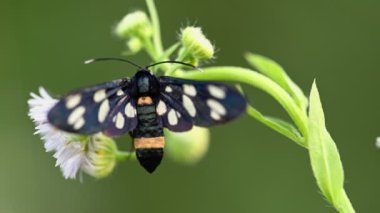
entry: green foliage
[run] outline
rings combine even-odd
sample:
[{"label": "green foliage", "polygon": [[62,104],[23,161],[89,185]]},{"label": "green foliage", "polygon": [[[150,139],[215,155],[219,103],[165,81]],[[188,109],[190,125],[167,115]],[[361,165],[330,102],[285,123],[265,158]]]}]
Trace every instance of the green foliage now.
[{"label": "green foliage", "polygon": [[[291,79],[280,65],[273,60],[257,54],[247,53],[245,57],[249,64],[256,68],[257,72],[251,69],[231,66],[223,66],[202,68],[203,72],[199,72],[199,70],[185,70],[185,68],[179,65],[166,65],[159,66],[160,71],[165,75],[198,80],[228,81],[251,86],[260,89],[274,98],[288,114],[291,121],[286,121],[270,116],[263,115],[260,111],[250,104],[246,107],[248,115],[272,129],[288,138],[309,151],[312,169],[318,185],[321,191],[328,201],[340,212],[355,212],[349,200],[343,187],[344,179],[344,175],[342,163],[336,146],[325,126],[325,122],[324,115],[317,88],[314,83],[311,93],[309,101],[302,91]],[[149,23],[152,23],[153,37],[138,38],[142,41],[142,47],[152,59],[155,62],[172,58],[190,63],[196,64],[200,63],[203,59],[211,58],[214,52],[213,47],[202,33],[200,28],[188,27],[198,33],[192,33],[186,34],[187,38],[181,38],[167,49],[163,47],[161,39],[159,21],[153,0],[146,0],[150,15]],[[172,134],[169,140],[182,140],[181,137]],[[199,54],[198,50],[207,50],[207,57],[202,57],[206,54]],[[307,107],[310,102],[310,106],[309,115],[307,112]],[[192,44],[196,44],[197,48],[193,48]],[[158,74],[158,69],[153,71]]]},{"label": "green foliage", "polygon": [[[308,149],[311,154],[312,166],[318,184],[323,194],[334,206],[339,212],[354,212],[351,204],[343,188],[343,171],[338,151],[333,141],[325,128],[323,112],[321,107],[315,110],[316,105],[315,97],[309,102],[312,102],[310,107],[319,113],[313,113],[313,119],[320,119],[318,123],[314,123],[310,126],[310,120],[307,116],[305,111],[298,107],[295,100],[280,86],[272,80],[257,72],[248,69],[236,67],[210,67],[203,69],[204,73],[194,71],[182,73],[181,77],[200,80],[209,80],[232,81],[250,85],[258,88],[266,92],[277,100],[289,115],[297,127],[287,122],[262,115],[259,111],[251,106],[248,106],[248,114],[269,127],[291,139],[298,144]],[[327,143],[330,151],[322,154],[318,154],[325,143]],[[320,130],[324,130],[324,138],[315,136],[320,134]],[[330,180],[331,175],[337,175],[335,181]],[[333,173],[325,173],[328,172],[337,172],[337,174]],[[310,147],[308,143],[314,143]],[[301,137],[300,132],[305,135]],[[336,194],[332,193],[333,190]]]},{"label": "green foliage", "polygon": [[308,144],[311,163],[314,175],[317,181],[317,183],[322,192],[329,201],[341,212],[354,212],[353,208],[346,197],[343,186],[344,180],[344,175],[343,168],[338,150],[331,136],[325,126],[325,118],[318,90],[315,81],[312,87],[310,96],[309,119],[309,131]]}]

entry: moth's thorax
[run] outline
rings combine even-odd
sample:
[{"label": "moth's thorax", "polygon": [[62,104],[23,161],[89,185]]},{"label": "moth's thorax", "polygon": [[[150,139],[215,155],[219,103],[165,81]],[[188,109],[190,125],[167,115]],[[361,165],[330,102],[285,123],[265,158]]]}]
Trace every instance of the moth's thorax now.
[{"label": "moth's thorax", "polygon": [[153,75],[147,70],[141,70],[137,72],[134,77],[135,85],[135,90],[137,94],[136,95],[141,97],[142,96],[155,96],[159,91],[159,84],[157,78]]}]

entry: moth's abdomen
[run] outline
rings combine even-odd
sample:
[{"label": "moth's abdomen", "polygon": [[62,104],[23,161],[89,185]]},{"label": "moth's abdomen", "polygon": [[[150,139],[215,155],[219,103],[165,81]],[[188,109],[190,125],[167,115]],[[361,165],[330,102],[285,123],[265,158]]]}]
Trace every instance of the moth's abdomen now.
[{"label": "moth's abdomen", "polygon": [[135,138],[134,141],[134,148],[135,146],[136,154],[137,158],[142,166],[150,173],[152,173],[157,167],[160,163],[163,157],[164,152],[163,150],[165,142],[164,137],[162,136],[161,137],[147,138]]},{"label": "moth's abdomen", "polygon": [[134,139],[135,138],[151,138],[163,136],[163,130],[162,125],[156,112],[156,108],[155,104],[150,104],[152,105],[138,105],[137,108],[137,114],[138,124],[136,128],[133,132],[132,134]]},{"label": "moth's abdomen", "polygon": [[138,98],[137,103],[137,112],[138,124],[136,128],[132,133],[134,140],[134,147],[136,151],[136,155],[139,162],[149,173],[152,173],[160,163],[162,159],[164,151],[163,150],[165,143],[163,135],[163,130],[162,125],[156,112],[156,105],[150,96],[144,96]]}]

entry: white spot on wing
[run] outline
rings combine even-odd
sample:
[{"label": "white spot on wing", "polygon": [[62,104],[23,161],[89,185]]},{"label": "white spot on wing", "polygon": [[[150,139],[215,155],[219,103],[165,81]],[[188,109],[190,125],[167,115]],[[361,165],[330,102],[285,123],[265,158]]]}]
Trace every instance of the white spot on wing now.
[{"label": "white spot on wing", "polygon": [[210,116],[215,120],[220,120],[221,118],[221,116],[217,113],[215,111],[211,111]]},{"label": "white spot on wing", "polygon": [[192,85],[188,84],[184,84],[183,87],[183,89],[184,93],[190,96],[196,96],[197,92],[195,87]]},{"label": "white spot on wing", "polygon": [[125,94],[123,91],[124,90],[119,89],[116,94],[117,96],[121,96]]},{"label": "white spot on wing", "polygon": [[177,124],[178,122],[178,120],[175,110],[171,109],[168,114],[167,117],[168,115],[168,120],[169,124],[173,126]]},{"label": "white spot on wing", "polygon": [[107,95],[106,94],[106,90],[104,89],[100,89],[102,90],[99,90],[94,93],[93,100],[97,103],[98,103],[105,99]]},{"label": "white spot on wing", "polygon": [[217,113],[221,115],[225,115],[226,114],[226,110],[222,104],[221,104],[217,101],[212,99],[208,99],[207,101],[207,105],[209,106],[211,110],[216,112]]},{"label": "white spot on wing", "polygon": [[80,119],[76,121],[73,127],[75,130],[78,130],[84,126],[85,122],[84,118],[82,116]]},{"label": "white spot on wing", "polygon": [[210,116],[215,120],[220,120],[222,116],[226,115],[226,110],[222,104],[217,101],[212,99],[208,99],[207,101],[207,105],[209,106],[211,111],[210,112]]},{"label": "white spot on wing", "polygon": [[226,97],[226,93],[224,89],[220,87],[213,85],[209,85],[208,88],[209,93],[214,97],[220,99],[224,99]]},{"label": "white spot on wing", "polygon": [[162,115],[166,113],[167,112],[167,108],[165,103],[161,100],[160,100],[156,108],[156,110],[158,114],[158,115]]},{"label": "white spot on wing", "polygon": [[130,104],[132,103],[128,103],[125,108],[125,114],[126,116],[131,118],[134,117],[135,117],[136,113],[136,109]]},{"label": "white spot on wing", "polygon": [[169,86],[166,86],[165,88],[165,92],[170,93],[174,90]]},{"label": "white spot on wing", "polygon": [[116,128],[121,129],[124,127],[125,121],[124,117],[123,117],[122,113],[119,112],[116,117],[116,125],[115,123]]},{"label": "white spot on wing", "polygon": [[78,119],[82,118],[82,117],[85,112],[86,111],[84,106],[80,106],[78,107],[72,111],[68,118],[68,121],[67,121],[69,125],[72,125],[78,121]]},{"label": "white spot on wing", "polygon": [[70,95],[67,97],[66,98],[66,108],[71,109],[75,107],[80,103],[81,99],[81,95],[80,94],[76,94],[74,95]]},{"label": "white spot on wing", "polygon": [[193,102],[188,96],[184,95],[182,96],[183,104],[184,108],[185,108],[191,117],[195,117],[196,113],[196,109]]},{"label": "white spot on wing", "polygon": [[98,120],[100,123],[104,122],[108,114],[110,109],[109,102],[106,98],[101,104],[99,108],[98,116]]}]

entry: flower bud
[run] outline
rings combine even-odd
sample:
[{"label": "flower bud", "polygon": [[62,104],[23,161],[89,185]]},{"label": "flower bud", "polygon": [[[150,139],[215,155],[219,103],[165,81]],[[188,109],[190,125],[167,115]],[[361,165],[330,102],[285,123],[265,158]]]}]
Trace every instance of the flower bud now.
[{"label": "flower bud", "polygon": [[130,52],[130,53],[134,54],[139,52],[141,50],[142,46],[140,39],[139,39],[135,37],[127,41],[127,43],[126,43],[128,48]]},{"label": "flower bud", "polygon": [[140,11],[135,11],[135,12],[127,14],[118,24],[116,27],[115,31],[118,36],[126,39],[135,37],[144,38],[144,37],[148,38],[152,36],[153,32],[152,26],[150,21],[146,14],[144,12]]},{"label": "flower bud", "polygon": [[167,155],[175,161],[180,163],[189,164],[193,164],[197,163],[204,157],[208,150],[210,138],[209,130],[207,128],[203,128],[194,126],[192,130],[185,132],[180,133],[176,132],[165,131],[166,141],[166,146],[165,151]]},{"label": "flower bud", "polygon": [[90,175],[97,178],[102,178],[108,176],[113,170],[116,164],[116,158],[117,148],[116,144],[113,139],[107,137],[100,134],[95,136],[94,136],[92,140],[88,143],[88,149],[86,155],[86,161],[84,167],[84,171]]},{"label": "flower bud", "polygon": [[210,41],[208,40],[202,32],[201,28],[197,27],[187,27],[181,31],[181,40],[182,44],[185,49],[190,55],[192,58],[199,59],[211,59],[213,56],[214,52],[214,48]]}]

